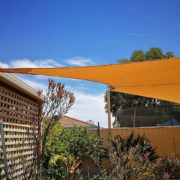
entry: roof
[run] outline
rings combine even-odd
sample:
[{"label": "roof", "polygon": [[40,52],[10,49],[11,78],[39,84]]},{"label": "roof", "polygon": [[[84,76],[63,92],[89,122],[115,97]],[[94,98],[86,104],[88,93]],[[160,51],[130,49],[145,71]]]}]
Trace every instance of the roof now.
[{"label": "roof", "polygon": [[159,126],[179,126],[180,124],[180,122],[177,120],[173,119],[170,121],[164,122],[160,124],[157,125]]},{"label": "roof", "polygon": [[14,88],[14,89],[18,90],[31,97],[39,101],[43,101],[43,99],[38,96],[37,91],[23,81],[15,75],[13,74],[4,73],[0,73],[0,81],[3,82],[8,85]]},{"label": "roof", "polygon": [[153,98],[174,102],[176,103],[180,103],[180,58],[171,58],[169,59],[165,59],[148,61],[128,63],[108,65],[92,66],[88,67],[77,67],[45,68],[22,68],[0,69],[0,72],[2,72],[28,74],[55,76],[85,80],[97,82],[109,85],[113,87],[114,91],[131,94]]},{"label": "roof", "polygon": [[81,126],[89,128],[97,128],[97,126],[91,123],[87,122],[77,119],[67,116],[64,116],[60,118],[59,121],[62,125],[64,128],[70,128],[76,125],[79,126]]}]

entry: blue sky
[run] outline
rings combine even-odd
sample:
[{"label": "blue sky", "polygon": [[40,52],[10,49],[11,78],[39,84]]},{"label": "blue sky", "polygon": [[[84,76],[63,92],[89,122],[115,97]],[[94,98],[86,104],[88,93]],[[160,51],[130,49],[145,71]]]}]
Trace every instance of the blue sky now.
[{"label": "blue sky", "polygon": [[[16,1],[6,0],[0,0],[0,65],[6,67],[38,67],[69,66],[94,65],[116,63],[119,58],[129,58],[132,52],[137,49],[146,50],[151,47],[159,47],[166,51],[173,51],[176,56],[180,56],[180,23],[179,25],[180,13],[179,9],[180,5],[180,0],[153,0],[149,1],[139,0],[134,1],[132,0],[79,0],[72,1],[68,0],[20,0]],[[76,98],[76,102],[69,115],[85,120],[90,120],[99,121],[103,126],[107,126],[104,110],[103,96],[106,86],[84,81],[75,81],[64,79],[56,79],[64,82],[69,89],[75,92]],[[35,88],[44,88],[47,82],[47,78],[42,77],[20,76],[27,82]]]}]

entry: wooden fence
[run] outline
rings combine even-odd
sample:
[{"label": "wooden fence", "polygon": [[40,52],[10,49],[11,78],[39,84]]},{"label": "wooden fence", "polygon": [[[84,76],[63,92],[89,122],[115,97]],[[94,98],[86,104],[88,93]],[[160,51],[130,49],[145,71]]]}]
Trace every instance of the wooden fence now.
[{"label": "wooden fence", "polygon": [[[109,134],[108,129],[100,129],[100,135],[104,140],[104,145],[107,146],[107,139],[110,138],[115,138],[113,137],[119,134],[125,137],[129,136],[133,131],[135,135],[145,135],[150,141],[153,147],[154,147],[157,149],[157,153],[160,155],[164,155],[176,157],[176,158],[180,159],[180,126],[168,126],[166,127],[149,127],[143,128],[145,127],[137,128],[115,128],[111,129],[111,136],[109,136]],[[97,133],[97,130],[92,130],[93,133]]]}]

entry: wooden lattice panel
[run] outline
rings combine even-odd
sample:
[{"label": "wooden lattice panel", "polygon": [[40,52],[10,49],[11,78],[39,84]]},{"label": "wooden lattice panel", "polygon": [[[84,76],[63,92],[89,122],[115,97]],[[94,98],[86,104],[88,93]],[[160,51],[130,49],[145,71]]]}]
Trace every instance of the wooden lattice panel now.
[{"label": "wooden lattice panel", "polygon": [[[34,156],[35,146],[35,139],[32,137],[39,132],[40,108],[40,103],[36,100],[0,82],[0,116],[3,122],[5,142],[7,158],[8,170],[8,174],[10,175],[10,179],[23,179],[23,173],[29,173],[25,172],[26,166],[32,164]],[[0,163],[1,174],[4,175],[4,164],[2,160]],[[2,143],[0,142],[1,159],[3,159],[2,148]]]}]

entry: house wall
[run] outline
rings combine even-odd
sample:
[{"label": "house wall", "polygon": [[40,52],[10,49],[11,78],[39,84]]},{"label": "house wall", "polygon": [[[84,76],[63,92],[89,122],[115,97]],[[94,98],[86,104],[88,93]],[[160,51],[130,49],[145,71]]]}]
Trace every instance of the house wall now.
[{"label": "house wall", "polygon": [[[1,150],[0,157],[1,158],[0,165],[1,174],[5,179],[5,170],[8,170],[9,179],[27,179],[25,178],[30,172],[27,168],[33,165],[33,161],[35,157],[35,140],[32,135],[37,135],[40,131],[40,111],[41,103],[38,101],[27,95],[0,81],[0,118],[2,127],[1,131],[0,152]],[[4,134],[5,148],[4,150],[3,145],[3,136]],[[7,163],[7,168],[5,167]],[[6,160],[7,157],[7,162]]]}]

